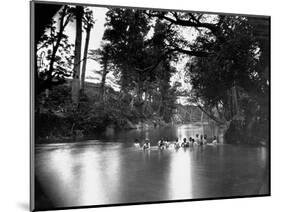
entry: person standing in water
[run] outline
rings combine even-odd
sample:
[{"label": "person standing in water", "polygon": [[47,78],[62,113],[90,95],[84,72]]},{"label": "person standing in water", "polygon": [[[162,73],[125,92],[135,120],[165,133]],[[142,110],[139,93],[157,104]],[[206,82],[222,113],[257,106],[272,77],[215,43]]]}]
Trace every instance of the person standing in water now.
[{"label": "person standing in water", "polygon": [[158,147],[161,149],[163,149],[165,145],[164,142],[163,138],[161,138],[158,142]]},{"label": "person standing in water", "polygon": [[214,138],[212,142],[212,144],[217,144],[218,142],[216,136],[214,136]]},{"label": "person standing in water", "polygon": [[193,144],[198,145],[200,144],[199,134],[196,134],[195,141],[196,142]]},{"label": "person standing in water", "polygon": [[184,147],[188,147],[188,143],[186,137],[185,139],[184,137],[183,142],[181,146]]},{"label": "person standing in water", "polygon": [[136,138],[134,142],[134,146],[137,147],[141,147],[139,140]]},{"label": "person standing in water", "polygon": [[144,145],[143,144],[143,149],[149,149],[150,147],[150,143],[148,139],[146,139]]},{"label": "person standing in water", "polygon": [[174,144],[174,146],[176,149],[180,148],[179,139],[177,137],[176,140]]},{"label": "person standing in water", "polygon": [[203,140],[203,145],[207,144],[207,135],[204,135]]},{"label": "person standing in water", "polygon": [[192,137],[189,137],[189,143],[188,141],[190,147],[191,146],[193,145],[193,141]]},{"label": "person standing in water", "polygon": [[200,135],[200,140],[199,144],[202,145],[203,145],[203,135]]}]

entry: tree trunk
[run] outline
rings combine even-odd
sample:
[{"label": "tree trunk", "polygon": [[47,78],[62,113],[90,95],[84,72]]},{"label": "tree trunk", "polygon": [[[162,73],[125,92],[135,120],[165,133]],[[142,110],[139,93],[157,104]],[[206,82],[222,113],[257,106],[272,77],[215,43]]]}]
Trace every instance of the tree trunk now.
[{"label": "tree trunk", "polygon": [[107,63],[107,59],[105,59],[104,64],[102,75],[102,78],[100,88],[100,97],[102,101],[104,96],[104,91],[106,80],[106,76],[108,72],[107,69],[108,64]]},{"label": "tree trunk", "polygon": [[202,124],[203,120],[203,117],[204,113],[205,112],[201,111],[201,118],[200,119]]},{"label": "tree trunk", "polygon": [[236,86],[233,86],[232,89],[232,97],[233,107],[234,115],[240,114],[239,113],[239,108],[238,99],[237,90]]},{"label": "tree trunk", "polygon": [[136,83],[135,82],[136,86],[136,91],[138,104],[139,103],[143,102],[142,101],[142,96],[143,92],[142,94],[142,88],[140,80]]},{"label": "tree trunk", "polygon": [[130,110],[132,111],[134,108],[134,104],[135,98],[133,96],[132,99],[129,105],[130,105]]},{"label": "tree trunk", "polygon": [[75,10],[76,22],[76,38],[75,42],[74,61],[73,75],[72,86],[72,101],[75,107],[77,107],[79,102],[80,85],[79,81],[80,71],[81,49],[82,29],[82,25],[83,7],[81,6],[76,6]]},{"label": "tree trunk", "polygon": [[158,107],[157,112],[157,113],[160,117],[162,114],[161,110],[162,112],[163,102],[163,96],[161,95]]},{"label": "tree trunk", "polygon": [[147,107],[148,100],[148,96],[147,91],[144,91],[145,98],[144,99],[144,104],[142,106],[142,112],[145,116],[145,112]]},{"label": "tree trunk", "polygon": [[48,82],[52,80],[52,75],[54,68],[55,57],[58,49],[59,48],[63,33],[64,29],[66,25],[64,23],[64,19],[66,15],[66,11],[67,7],[65,6],[63,9],[60,19],[60,23],[59,26],[60,26],[58,35],[56,44],[53,47],[52,54],[50,59],[50,63],[48,73],[47,85],[48,87]]},{"label": "tree trunk", "polygon": [[90,34],[92,26],[91,24],[88,24],[86,31],[86,37],[84,51],[83,63],[81,77],[81,92],[84,92],[85,84],[85,75],[87,62],[88,46],[89,46]]}]

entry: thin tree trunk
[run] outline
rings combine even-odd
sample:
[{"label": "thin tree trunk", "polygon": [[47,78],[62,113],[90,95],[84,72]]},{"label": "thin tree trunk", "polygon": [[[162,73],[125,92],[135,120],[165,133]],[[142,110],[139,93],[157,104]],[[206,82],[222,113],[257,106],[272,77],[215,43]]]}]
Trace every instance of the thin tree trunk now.
[{"label": "thin tree trunk", "polygon": [[145,112],[147,105],[148,101],[146,100],[148,100],[148,96],[147,91],[144,91],[145,96],[144,103],[142,106],[142,113],[145,114]]},{"label": "thin tree trunk", "polygon": [[132,111],[134,107],[134,102],[135,98],[133,96],[132,99],[129,105],[130,105],[130,110]]},{"label": "thin tree trunk", "polygon": [[140,80],[136,83],[134,84],[136,84],[136,88],[137,96],[138,103],[141,103],[142,101],[142,96],[143,92],[142,94],[142,88]]},{"label": "thin tree trunk", "polygon": [[81,54],[81,50],[82,30],[82,25],[83,7],[81,6],[76,6],[75,12],[76,20],[76,38],[75,42],[74,61],[73,75],[72,86],[72,102],[73,102],[75,107],[77,107],[79,102],[80,84],[79,80],[80,72],[80,66]]},{"label": "thin tree trunk", "polygon": [[189,115],[189,121],[192,122],[193,120],[193,109],[192,108],[188,109],[190,110]]},{"label": "thin tree trunk", "polygon": [[227,112],[228,113],[227,120],[233,119],[232,118],[234,115],[232,104],[232,94],[231,90],[227,90],[227,102],[226,106]]},{"label": "thin tree trunk", "polygon": [[239,114],[239,108],[238,99],[237,90],[236,86],[233,86],[232,89],[232,93],[233,107],[233,111],[235,111],[234,114],[235,115]]},{"label": "thin tree trunk", "polygon": [[202,124],[203,120],[203,117],[204,113],[205,112],[201,111],[201,118],[200,119]]},{"label": "thin tree trunk", "polygon": [[161,115],[161,111],[163,104],[163,99],[162,95],[161,95],[158,107],[157,112],[160,117]]},{"label": "thin tree trunk", "polygon": [[48,81],[51,81],[52,79],[52,75],[54,68],[55,57],[60,44],[62,38],[63,32],[67,23],[65,25],[64,23],[64,19],[66,15],[66,11],[67,7],[65,6],[63,9],[62,14],[60,19],[59,30],[59,31],[56,44],[53,47],[52,55],[51,55],[49,68],[48,73]]},{"label": "thin tree trunk", "polygon": [[81,92],[84,92],[85,84],[85,75],[87,62],[88,46],[89,46],[90,34],[92,26],[91,24],[88,24],[86,31],[86,37],[84,51],[83,63],[81,77]]},{"label": "thin tree trunk", "polygon": [[107,59],[105,59],[104,64],[102,75],[102,78],[100,88],[100,97],[103,101],[104,94],[104,90],[106,81],[106,76],[108,72],[107,69],[108,64],[107,63]]}]

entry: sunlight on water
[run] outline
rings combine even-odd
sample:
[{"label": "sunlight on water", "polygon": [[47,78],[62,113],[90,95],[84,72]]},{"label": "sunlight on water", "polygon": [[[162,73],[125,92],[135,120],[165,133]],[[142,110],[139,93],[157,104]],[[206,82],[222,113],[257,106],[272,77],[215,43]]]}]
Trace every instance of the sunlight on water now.
[{"label": "sunlight on water", "polygon": [[79,204],[90,204],[91,200],[94,199],[99,202],[106,198],[106,194],[101,192],[100,192],[103,188],[103,181],[104,179],[101,172],[96,171],[102,169],[100,162],[101,162],[97,157],[97,153],[93,152],[89,152],[81,159],[81,163],[83,164],[83,169],[81,173],[81,185],[79,188],[79,193],[80,193],[84,194],[79,197]]},{"label": "sunlight on water", "polygon": [[[196,147],[176,150],[172,147],[160,151],[156,145],[158,139],[162,137],[173,138],[177,137],[181,140],[185,138],[206,132],[210,135],[211,131],[206,131],[206,127],[200,126],[185,125],[179,127],[154,129],[150,130],[121,132],[99,140],[90,140],[83,142],[59,144],[45,144],[36,146],[36,176],[49,199],[58,207],[138,202],[156,201],[212,197],[219,197],[227,195],[250,195],[257,191],[267,170],[268,149],[261,148],[226,145]],[[134,146],[132,138],[149,138],[152,142],[153,147],[149,150],[143,150]],[[113,142],[115,135],[117,142]]]},{"label": "sunlight on water", "polygon": [[192,198],[192,189],[191,172],[190,165],[191,167],[190,160],[190,152],[183,152],[185,151],[181,149],[176,153],[178,154],[173,154],[171,159],[169,168],[170,166],[169,174],[170,172],[169,180],[169,184],[170,198],[173,199],[187,199]]}]

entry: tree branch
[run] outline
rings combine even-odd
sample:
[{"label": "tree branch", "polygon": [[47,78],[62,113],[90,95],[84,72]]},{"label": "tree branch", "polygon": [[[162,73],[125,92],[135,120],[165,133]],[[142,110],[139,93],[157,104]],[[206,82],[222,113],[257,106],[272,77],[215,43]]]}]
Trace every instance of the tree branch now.
[{"label": "tree branch", "polygon": [[183,49],[177,47],[172,49],[171,50],[171,51],[176,52],[177,52],[189,55],[190,56],[205,57],[206,57],[211,53],[206,52],[196,51],[194,51]]},{"label": "tree branch", "polygon": [[197,103],[197,107],[203,112],[210,118],[216,122],[220,124],[225,124],[219,120],[211,114],[210,114],[206,111],[202,108],[204,107],[202,107],[198,104]]},{"label": "tree branch", "polygon": [[199,24],[201,22],[199,20],[195,18],[195,16],[191,13],[189,13],[189,15],[191,18],[193,20],[197,23]]},{"label": "tree branch", "polygon": [[[160,13],[153,13],[155,14],[144,12],[147,15],[151,17],[157,17],[163,20],[166,20],[176,25],[190,27],[196,27],[200,28],[200,27],[209,29],[210,30],[216,35],[218,28],[216,24],[206,23],[197,22],[193,22],[191,21],[178,18],[174,19],[164,15]],[[173,15],[174,17],[176,16],[174,15]]]}]

